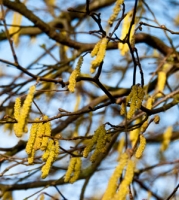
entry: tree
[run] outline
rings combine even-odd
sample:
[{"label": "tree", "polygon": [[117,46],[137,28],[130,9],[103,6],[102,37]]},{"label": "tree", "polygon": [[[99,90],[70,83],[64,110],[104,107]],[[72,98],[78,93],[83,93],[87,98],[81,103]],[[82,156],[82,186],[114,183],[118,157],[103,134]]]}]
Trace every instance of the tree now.
[{"label": "tree", "polygon": [[[22,193],[23,198],[41,199],[45,198],[56,199],[145,199],[177,199],[178,180],[178,140],[179,136],[178,121],[178,109],[177,105],[179,101],[178,69],[179,55],[177,50],[178,44],[177,40],[179,20],[177,9],[179,5],[178,1],[114,0],[86,0],[78,1],[49,0],[37,1],[29,0],[19,1],[1,0],[1,31],[0,35],[1,43],[1,81],[0,86],[1,136],[0,147],[1,177],[0,190],[2,199],[19,199],[20,191],[28,190]],[[73,192],[69,194],[69,188]]]}]

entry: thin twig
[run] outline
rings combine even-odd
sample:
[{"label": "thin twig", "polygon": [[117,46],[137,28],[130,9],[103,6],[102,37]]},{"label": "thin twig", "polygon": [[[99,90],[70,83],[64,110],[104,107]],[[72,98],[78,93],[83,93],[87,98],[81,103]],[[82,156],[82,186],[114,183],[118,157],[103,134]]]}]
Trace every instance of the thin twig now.
[{"label": "thin twig", "polygon": [[170,200],[174,195],[177,191],[179,187],[179,184],[177,184],[177,185],[173,191],[166,200]]},{"label": "thin twig", "polygon": [[63,198],[63,200],[68,200],[68,199],[64,197],[64,196],[60,191],[56,185],[54,186],[58,192]]}]

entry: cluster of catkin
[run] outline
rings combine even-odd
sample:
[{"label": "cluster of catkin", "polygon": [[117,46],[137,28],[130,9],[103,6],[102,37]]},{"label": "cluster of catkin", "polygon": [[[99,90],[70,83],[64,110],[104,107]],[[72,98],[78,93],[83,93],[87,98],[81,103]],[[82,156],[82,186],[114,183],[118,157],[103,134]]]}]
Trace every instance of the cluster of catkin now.
[{"label": "cluster of catkin", "polygon": [[[138,140],[139,137],[140,144],[136,154],[136,157],[139,158],[141,157],[144,149],[145,147],[146,142],[145,139],[142,134],[145,132],[149,124],[148,120],[146,120],[140,127],[133,129],[135,130],[130,131],[129,136],[132,146],[133,147],[135,146]],[[151,109],[154,101],[153,97],[149,96],[147,100],[146,105],[145,105],[147,109]],[[139,118],[135,120],[135,125],[137,125],[141,123],[144,118],[142,117]],[[143,150],[142,149],[143,147]]]},{"label": "cluster of catkin", "polygon": [[102,126],[99,126],[97,130],[95,132],[92,138],[93,139],[90,139],[85,148],[83,152],[83,157],[87,158],[89,154],[93,149],[94,147],[94,151],[90,158],[91,162],[94,162],[97,158],[100,153],[105,153],[106,149],[106,145],[107,141],[111,140],[110,139],[110,135],[108,135],[106,134],[105,125],[100,125]]},{"label": "cluster of catkin", "polygon": [[[124,140],[122,137],[118,149],[120,154],[119,161],[118,165],[114,171],[108,183],[108,185],[103,197],[102,200],[123,200],[127,199],[127,195],[129,194],[129,187],[133,180],[135,167],[135,162],[131,157],[132,155],[126,152],[122,153],[122,149],[124,146]],[[142,132],[139,131],[140,135],[138,134],[135,138],[135,144],[137,141],[139,136],[139,144],[137,148],[136,150],[135,148],[135,156],[138,160],[139,159],[141,158],[145,148],[146,144],[146,140],[144,136],[143,137]],[[141,126],[141,128],[137,130],[141,130],[145,129],[144,127],[142,128]],[[140,119],[136,122],[139,123],[140,123]],[[119,180],[123,180],[120,182],[119,184]]]},{"label": "cluster of catkin", "polygon": [[[28,155],[28,162],[29,164],[33,164],[36,150],[40,150],[44,151],[42,158],[46,163],[45,164],[42,168],[42,173],[41,178],[45,178],[48,176],[51,166],[56,159],[59,153],[59,145],[58,140],[54,140],[50,139],[51,133],[51,125],[49,121],[45,122],[46,123],[40,122],[40,118],[36,118],[33,123],[30,130],[30,134],[26,147],[26,152]],[[35,86],[31,86],[30,88],[27,96],[21,108],[21,99],[19,98],[16,99],[14,107],[14,116],[17,122],[17,123],[14,124],[14,131],[16,136],[18,137],[22,137],[24,132],[27,132],[27,121],[30,110],[34,95],[35,91]],[[48,116],[44,116],[43,115],[42,120],[48,120]]]},{"label": "cluster of catkin", "polygon": [[[136,144],[139,138],[139,145],[136,151],[135,156],[135,157],[139,159],[141,158],[146,145],[146,140],[144,136],[143,135],[143,134],[146,130],[149,124],[149,121],[147,120],[138,128],[135,129],[131,131],[130,130],[129,137],[132,144],[132,146],[133,148]],[[147,109],[151,109],[154,101],[153,97],[149,96],[146,103],[146,107]],[[143,118],[141,117],[136,120],[135,119],[135,124],[140,124]]]},{"label": "cluster of catkin", "polygon": [[[144,150],[146,146],[146,140],[144,136],[143,135],[146,130],[148,127],[150,123],[148,119],[146,119],[141,126],[131,131],[130,130],[129,136],[132,146],[133,147],[135,151],[135,156],[138,160],[139,159],[142,157]],[[163,142],[161,147],[161,151],[162,150],[166,148],[167,148],[170,141],[171,133],[172,131],[169,127],[166,132],[166,136],[164,133],[164,137]],[[152,109],[152,106],[154,102],[154,98],[151,96],[149,96],[147,100],[146,105],[145,105],[148,110]],[[157,124],[159,123],[160,119],[158,115],[155,115],[153,119],[154,123]],[[135,120],[135,125],[140,125],[140,124],[144,118],[142,117],[139,118]],[[137,148],[138,149],[134,148],[135,146],[136,147],[139,140],[139,144]]]},{"label": "cluster of catkin", "polygon": [[35,86],[31,86],[24,102],[21,108],[21,99],[19,97],[17,98],[16,99],[14,107],[14,118],[16,119],[17,123],[14,124],[14,131],[16,136],[18,137],[22,137],[23,133],[26,132],[27,132],[27,120],[30,110],[34,95],[35,91]]},{"label": "cluster of catkin", "polygon": [[[125,200],[127,195],[129,192],[129,186],[132,182],[134,174],[135,166],[135,165],[134,161],[130,159],[129,155],[127,153],[123,153],[120,157],[119,163],[115,170],[114,171],[108,183],[108,185],[106,190],[103,196],[102,200],[121,200]],[[125,174],[123,179],[119,185],[118,182],[124,171],[125,171]]]},{"label": "cluster of catkin", "polygon": [[[49,121],[44,123],[42,122],[39,123],[40,119],[36,119],[34,120],[38,122],[37,123],[33,123],[30,132],[30,136],[26,146],[26,152],[28,155],[28,163],[31,164],[34,162],[35,151],[40,150],[44,151],[44,153],[42,156],[42,160],[46,162],[42,169],[41,168],[42,173],[41,177],[45,179],[48,175],[51,167],[53,163],[57,158],[59,153],[59,144],[58,140],[54,140],[50,139],[51,133],[51,125]],[[48,120],[48,117],[44,115],[43,120]]]},{"label": "cluster of catkin", "polygon": [[91,65],[90,72],[93,73],[94,73],[97,67],[99,67],[99,66],[103,60],[105,56],[107,46],[108,40],[105,36],[104,38],[103,38],[98,42],[96,44],[91,52],[91,57],[92,57],[96,56],[94,60],[92,60]]},{"label": "cluster of catkin", "polygon": [[[138,140],[139,137],[139,145],[136,151],[135,156],[135,157],[139,159],[141,158],[146,145],[146,140],[142,133],[143,133],[142,130],[142,128],[143,130],[145,126],[148,125],[148,121],[147,120],[145,124],[145,121],[144,124],[142,126],[131,131],[130,130],[130,134],[129,137],[132,144],[132,146],[133,148],[136,144]],[[139,119],[136,120],[136,124],[140,123],[141,121],[140,117]]]},{"label": "cluster of catkin", "polygon": [[[138,84],[133,86],[132,87],[130,94],[126,97],[126,101],[121,103],[121,109],[120,114],[123,115],[127,115],[127,119],[131,119],[133,116],[136,110],[140,109],[143,100],[145,95],[144,89]],[[130,108],[128,112],[127,113],[126,106],[129,102],[130,104]]]},{"label": "cluster of catkin", "polygon": [[[93,136],[88,142],[83,152],[83,156],[84,158],[88,157],[89,153],[93,151],[92,155],[90,157],[91,162],[95,162],[95,161],[100,153],[105,153],[106,149],[106,142],[109,141],[110,137],[110,136],[106,134],[105,125],[102,125],[98,127]],[[69,164],[68,169],[64,177],[64,181],[67,182],[73,183],[74,182],[78,179],[80,175],[81,165],[81,161],[80,157],[75,156],[77,157],[72,157]]]},{"label": "cluster of catkin", "polygon": [[[133,10],[132,10],[128,12],[123,21],[123,23],[121,35],[121,40],[124,40],[129,32],[130,25],[132,20]],[[118,42],[118,47],[122,56],[124,56],[129,50],[128,44],[126,43],[124,43],[124,44],[120,42],[119,44]],[[131,29],[130,34],[129,40],[131,47],[134,47],[135,43],[135,39],[134,35],[135,31],[135,24],[133,24]]]},{"label": "cluster of catkin", "polygon": [[81,169],[81,161],[80,157],[72,157],[69,164],[67,171],[64,177],[64,181],[67,182],[73,183],[79,178]]},{"label": "cluster of catkin", "polygon": [[48,175],[51,167],[53,163],[57,158],[59,154],[59,144],[58,140],[50,140],[49,139],[48,144],[42,157],[43,161],[46,161],[45,165],[43,166],[41,170],[42,172],[41,178],[46,178]]}]

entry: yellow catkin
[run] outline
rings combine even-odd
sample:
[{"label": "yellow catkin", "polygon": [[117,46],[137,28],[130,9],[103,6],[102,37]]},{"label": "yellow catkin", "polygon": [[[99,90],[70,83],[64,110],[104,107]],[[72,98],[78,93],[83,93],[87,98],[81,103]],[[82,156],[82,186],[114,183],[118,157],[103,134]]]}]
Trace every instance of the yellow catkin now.
[{"label": "yellow catkin", "polygon": [[91,52],[91,57],[92,57],[96,56],[99,50],[102,40],[98,41]]},{"label": "yellow catkin", "polygon": [[134,174],[135,164],[133,160],[128,160],[128,162],[125,175],[124,178],[124,183],[125,181],[127,185],[130,185],[131,181],[132,182]]},{"label": "yellow catkin", "polygon": [[120,177],[122,174],[123,170],[126,165],[129,158],[130,157],[126,154],[128,153],[123,153],[120,158],[119,163],[111,177],[108,183],[107,189],[106,189],[104,194],[102,200],[112,200],[116,192],[118,185],[118,181]]},{"label": "yellow catkin", "polygon": [[[33,147],[34,149],[35,138],[36,140],[37,131],[39,124],[37,123],[33,123],[31,127],[30,133],[30,137],[29,137],[26,147],[26,152],[27,154],[31,154]],[[37,118],[36,120],[38,120]]]},{"label": "yellow catkin", "polygon": [[151,110],[152,108],[153,103],[154,101],[153,97],[150,97],[147,99],[146,108]]},{"label": "yellow catkin", "polygon": [[5,132],[9,132],[10,136],[12,132],[14,130],[15,133],[15,127],[14,126],[15,124],[10,123],[6,123],[5,125],[4,123],[3,131]]},{"label": "yellow catkin", "polygon": [[98,128],[95,132],[91,140],[89,140],[89,141],[83,152],[83,157],[85,157],[86,158],[92,149],[93,147],[97,142],[98,138],[101,133],[105,131],[104,125],[99,126]]},{"label": "yellow catkin", "polygon": [[26,124],[23,130],[24,133],[28,133],[28,125]]},{"label": "yellow catkin", "polygon": [[140,135],[140,143],[135,154],[135,157],[139,159],[141,158],[146,145],[146,140],[144,136],[142,135]]},{"label": "yellow catkin", "polygon": [[43,193],[42,195],[41,193],[40,198],[39,200],[45,200],[45,197]]},{"label": "yellow catkin", "polygon": [[[47,147],[49,139],[49,136],[51,136],[51,125],[49,120],[48,122],[44,123],[45,129],[44,134],[42,140],[41,147],[40,148],[43,152]],[[46,116],[44,116],[44,120],[47,120],[49,118]]]},{"label": "yellow catkin", "polygon": [[83,62],[83,58],[84,57],[80,56],[79,60],[78,60],[76,68],[74,69],[71,75],[70,75],[68,88],[70,92],[74,92],[75,90],[76,83],[76,79],[80,74],[81,67]]},{"label": "yellow catkin", "polygon": [[144,133],[149,125],[149,123],[147,119],[142,125],[141,128],[141,133]]},{"label": "yellow catkin", "polygon": [[13,198],[12,191],[5,191],[2,196],[2,200],[13,200]]},{"label": "yellow catkin", "polygon": [[[132,146],[133,147],[137,141],[140,133],[140,129],[142,129],[140,127],[135,129],[131,131],[130,130],[129,136]],[[139,124],[141,122],[141,118],[138,118],[135,122],[135,124]]]},{"label": "yellow catkin", "polygon": [[124,0],[117,0],[115,5],[113,9],[113,12],[108,21],[109,25],[111,26],[116,19],[121,9],[121,6],[124,2]]},{"label": "yellow catkin", "polygon": [[42,141],[42,138],[45,133],[45,125],[43,123],[39,123],[39,124],[36,137],[34,145],[34,149],[36,150],[40,149]]},{"label": "yellow catkin", "polygon": [[49,4],[51,5],[55,5],[56,0],[49,0]]},{"label": "yellow catkin", "polygon": [[55,159],[57,159],[60,151],[59,145],[59,141],[57,140],[55,140]]},{"label": "yellow catkin", "polygon": [[77,94],[76,101],[74,108],[74,111],[77,111],[79,107],[81,101],[81,97],[82,96],[78,95]]},{"label": "yellow catkin", "polygon": [[134,85],[131,90],[130,94],[128,95],[126,99],[126,103],[127,103],[131,102],[129,111],[127,113],[127,117],[128,119],[132,118],[133,115],[136,109],[137,94],[137,85]]},{"label": "yellow catkin", "polygon": [[179,94],[175,95],[173,98],[173,102],[177,104],[178,102],[179,104]]},{"label": "yellow catkin", "polygon": [[144,89],[139,85],[134,85],[131,90],[130,94],[128,95],[126,99],[126,103],[130,103],[130,108],[128,112],[127,113],[127,118],[130,119],[131,119],[136,110],[140,109],[140,108],[142,104],[143,99],[145,94]]},{"label": "yellow catkin", "polygon": [[47,160],[47,162],[49,158],[50,160],[52,163],[56,160],[55,159],[56,153],[55,155],[56,151],[55,153],[56,148],[53,140],[53,145],[50,151],[49,157]]},{"label": "yellow catkin", "polygon": [[35,153],[35,149],[33,148],[30,154],[28,154],[28,164],[33,164],[34,162]]},{"label": "yellow catkin", "polygon": [[28,117],[30,110],[30,109],[32,102],[34,96],[35,90],[36,89],[35,86],[31,86],[29,90],[28,94],[25,100],[20,112],[20,116],[18,122],[18,132],[16,134],[17,137],[21,137],[23,135],[24,129],[26,125],[26,121]]},{"label": "yellow catkin", "polygon": [[52,161],[51,163],[49,159],[48,159],[44,166],[43,166],[41,170],[42,174],[41,173],[41,178],[44,179],[49,175],[49,172],[51,167]]},{"label": "yellow catkin", "polygon": [[167,74],[171,69],[173,66],[174,65],[170,63],[173,63],[173,57],[172,55],[168,57],[170,58],[166,59],[170,62],[167,62],[162,66],[161,71],[158,72],[158,77],[156,90],[157,94],[156,97],[161,97],[162,95],[162,94],[158,92],[163,92],[164,89],[166,84]]},{"label": "yellow catkin", "polygon": [[71,175],[73,172],[75,167],[76,161],[76,157],[72,157],[70,160],[70,162],[68,168],[64,177],[64,182],[68,182],[70,180],[71,176]]},{"label": "yellow catkin", "polygon": [[134,36],[135,32],[135,24],[133,24],[131,29],[130,36],[130,40],[129,40],[132,48],[136,47],[135,46],[135,34]]},{"label": "yellow catkin", "polygon": [[125,39],[126,36],[128,32],[131,21],[132,11],[129,11],[125,17],[123,21],[122,29],[121,34],[121,38],[122,40]]},{"label": "yellow catkin", "polygon": [[138,86],[137,89],[137,99],[138,97],[136,104],[137,104],[137,108],[140,108],[142,103],[142,101],[144,97],[145,93],[143,88],[139,85],[136,86]]},{"label": "yellow catkin", "polygon": [[[124,40],[129,31],[129,29],[132,17],[133,12],[132,10],[129,12],[128,13],[124,19],[122,29],[121,36],[121,40]],[[120,42],[119,44],[118,42],[118,47],[120,51],[121,55],[123,55],[124,56],[128,51],[129,50],[128,45],[129,44],[125,43],[124,44]],[[134,47],[135,40],[134,40],[135,24],[134,26],[133,24],[131,29],[129,41],[132,47]]]},{"label": "yellow catkin", "polygon": [[17,121],[18,121],[18,119],[20,116],[21,102],[21,100],[18,96],[15,101],[14,108],[14,116]]},{"label": "yellow catkin", "polygon": [[160,120],[160,119],[159,115],[155,115],[154,118],[154,122],[155,124],[159,124]]},{"label": "yellow catkin", "polygon": [[81,170],[81,161],[80,157],[76,157],[76,163],[75,163],[73,176],[70,178],[69,182],[72,183],[73,183],[79,178]]},{"label": "yellow catkin", "polygon": [[125,115],[126,113],[126,103],[124,102],[122,102],[121,105],[120,115]]},{"label": "yellow catkin", "polygon": [[123,181],[121,183],[118,191],[115,195],[113,199],[114,200],[126,200],[126,197],[128,193],[128,188],[131,183],[132,183],[134,174],[135,165],[134,161],[130,160],[128,160],[126,171]]},{"label": "yellow catkin", "polygon": [[[91,139],[87,141],[87,144],[83,152],[83,157],[86,158],[87,158],[94,144],[94,141]],[[94,136],[93,135],[93,137],[94,137]]]},{"label": "yellow catkin", "polygon": [[[14,106],[14,117],[17,121],[18,122],[18,121],[20,117],[21,104],[21,100],[18,96],[18,98],[16,98]],[[15,123],[14,126],[14,130],[15,134],[17,137],[21,137],[21,133],[19,136],[18,124],[19,123]]]},{"label": "yellow catkin", "polygon": [[[150,96],[149,96],[146,103],[146,108],[150,110],[152,109],[152,106],[154,102],[154,98]],[[147,119],[142,125],[140,129],[141,134],[143,134],[145,132],[149,125],[149,121]],[[143,119],[146,117],[141,118]]]},{"label": "yellow catkin", "polygon": [[49,140],[47,147],[43,155],[42,156],[42,160],[45,161],[48,159],[49,155],[53,145],[53,140]]},{"label": "yellow catkin", "polygon": [[100,153],[104,153],[105,151],[105,146],[107,137],[106,134],[105,126],[103,124],[100,128],[99,134],[98,136],[97,143],[95,149],[95,150],[91,156],[90,158],[91,162],[94,162],[97,158],[99,154]]},{"label": "yellow catkin", "polygon": [[50,171],[50,169],[52,165],[52,164],[55,160],[55,147],[54,142],[53,144],[50,151],[49,155],[45,164],[42,168],[41,171],[42,172],[41,177],[43,179],[47,177]]},{"label": "yellow catkin", "polygon": [[165,131],[163,135],[163,141],[160,148],[161,151],[165,151],[168,147],[169,146],[172,135],[173,127],[171,126],[169,126]]},{"label": "yellow catkin", "polygon": [[105,38],[102,38],[102,40],[97,54],[95,59],[91,62],[91,66],[90,71],[92,73],[94,73],[96,69],[100,64],[103,60],[105,56],[106,50],[108,40],[105,36]]},{"label": "yellow catkin", "polygon": [[[20,28],[18,27],[13,26],[9,29],[9,32],[10,34],[14,34],[13,37],[14,44],[17,46],[19,43],[19,32]],[[20,26],[22,19],[22,15],[18,14],[20,13],[14,12],[13,18],[12,25],[19,25]]]},{"label": "yellow catkin", "polygon": [[117,151],[119,155],[118,159],[116,160],[119,160],[125,145],[125,137],[123,136],[120,140],[118,144]]},{"label": "yellow catkin", "polygon": [[[163,92],[164,88],[165,88],[166,78],[166,72],[162,71],[158,72],[157,89],[157,92]],[[163,94],[159,93],[155,96],[157,97],[161,97],[162,95]]]}]

